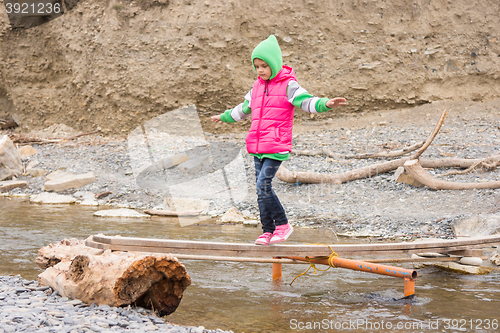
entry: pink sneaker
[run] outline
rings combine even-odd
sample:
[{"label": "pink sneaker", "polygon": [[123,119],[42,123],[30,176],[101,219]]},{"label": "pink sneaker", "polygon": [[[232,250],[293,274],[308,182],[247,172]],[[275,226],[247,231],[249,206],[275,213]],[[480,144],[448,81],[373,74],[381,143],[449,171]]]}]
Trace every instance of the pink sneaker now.
[{"label": "pink sneaker", "polygon": [[269,244],[274,244],[279,243],[284,241],[291,235],[293,231],[293,227],[288,223],[284,225],[277,226],[269,242]]},{"label": "pink sneaker", "polygon": [[269,232],[265,232],[267,233],[264,233],[257,238],[255,242],[256,245],[269,245],[270,239],[272,238],[273,234]]}]

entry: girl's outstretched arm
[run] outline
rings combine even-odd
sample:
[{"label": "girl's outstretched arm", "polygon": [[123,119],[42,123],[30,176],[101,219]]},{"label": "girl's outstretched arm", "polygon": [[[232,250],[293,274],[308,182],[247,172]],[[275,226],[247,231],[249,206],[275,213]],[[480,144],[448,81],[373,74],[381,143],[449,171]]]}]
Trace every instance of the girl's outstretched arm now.
[{"label": "girl's outstretched arm", "polygon": [[335,97],[337,98],[330,99],[330,100],[326,102],[326,106],[329,108],[333,108],[340,105],[346,105],[346,99],[341,97]]},{"label": "girl's outstretched arm", "polygon": [[223,122],[220,117],[220,115],[215,115],[217,116],[212,116],[211,118],[212,122],[223,123]]}]

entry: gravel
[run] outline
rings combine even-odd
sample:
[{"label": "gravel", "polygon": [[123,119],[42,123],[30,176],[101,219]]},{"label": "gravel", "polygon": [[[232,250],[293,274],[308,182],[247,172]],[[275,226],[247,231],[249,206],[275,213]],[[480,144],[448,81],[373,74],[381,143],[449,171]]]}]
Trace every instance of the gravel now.
[{"label": "gravel", "polygon": [[[439,191],[393,182],[392,172],[341,184],[291,184],[275,179],[273,186],[284,206],[292,224],[299,226],[329,228],[342,235],[392,238],[396,237],[409,238],[417,236],[447,237],[453,235],[452,224],[456,221],[476,214],[495,213],[495,203],[499,201],[498,190]],[[313,156],[295,155],[283,164],[289,169],[325,173],[343,172],[385,161],[377,159],[353,159],[348,156],[370,152],[397,150],[425,140],[431,132],[444,106],[431,104],[410,110],[382,111],[364,116],[358,114],[336,117],[323,122],[309,121],[295,126],[293,144],[296,151],[325,149],[334,156]],[[156,178],[159,184],[166,184],[173,179],[178,183],[183,174],[176,168],[150,174],[140,182],[134,163],[148,156],[137,156],[127,139],[110,139],[97,135],[59,143],[34,146],[38,152],[25,160],[26,164],[35,161],[36,167],[51,172],[62,168],[73,173],[94,172],[97,179],[94,183],[61,193],[70,194],[86,192],[98,193],[110,191],[110,195],[98,200],[99,204],[138,209],[164,208],[164,200],[171,194],[161,186],[154,186]],[[448,105],[450,112],[439,134],[420,158],[435,159],[450,157],[465,158],[482,158],[500,153],[500,122],[498,118],[498,107],[494,104],[456,104]],[[205,139],[221,149],[212,149],[213,162],[210,172],[220,159],[225,148],[234,156],[234,148],[240,148],[242,161],[238,170],[227,173],[240,173],[244,178],[245,195],[237,200],[231,200],[217,193],[213,188],[225,188],[223,178],[208,180],[209,214],[215,217],[224,214],[233,204],[246,215],[258,217],[255,190],[253,158],[245,153],[244,144],[246,132],[213,134],[204,132]],[[500,180],[498,168],[493,170],[478,169],[462,175],[448,175],[440,179],[461,182],[479,182]],[[34,194],[43,191],[44,176],[39,177],[23,176],[28,182],[28,188],[11,190],[12,194]],[[187,153],[188,142],[176,140],[179,147],[168,147],[170,153]],[[437,177],[450,169],[435,169],[428,172]],[[184,173],[187,179],[194,179],[196,175]],[[201,188],[193,188],[192,192],[202,192]],[[161,139],[157,150],[163,149]]]},{"label": "gravel", "polygon": [[201,326],[197,327],[181,326],[167,322],[150,310],[139,307],[128,307],[120,308],[104,305],[98,306],[94,304],[87,306],[78,300],[73,300],[60,296],[57,291],[52,291],[51,287],[41,287],[34,281],[29,281],[17,276],[0,276],[0,333],[9,332],[65,332],[72,333],[95,332],[139,332],[198,333],[222,333],[231,331],[213,330],[208,330]]}]

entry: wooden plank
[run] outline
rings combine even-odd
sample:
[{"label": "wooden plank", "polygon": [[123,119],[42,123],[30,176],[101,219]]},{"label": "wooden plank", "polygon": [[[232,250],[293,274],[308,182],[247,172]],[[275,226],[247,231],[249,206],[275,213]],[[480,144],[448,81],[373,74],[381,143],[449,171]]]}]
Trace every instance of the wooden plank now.
[{"label": "wooden plank", "polygon": [[[112,245],[111,249],[126,251],[127,248],[141,249],[141,251],[152,252],[187,254],[214,255],[225,255],[264,257],[283,256],[327,256],[331,254],[330,248],[326,245],[310,245],[282,244],[270,246],[258,246],[248,243],[234,243],[187,241],[183,240],[153,239],[125,237],[112,237],[100,235],[93,236],[93,241],[97,243]],[[340,255],[364,255],[375,254],[379,255],[426,252],[439,252],[462,251],[477,247],[482,247],[500,242],[500,235],[492,236],[436,241],[369,244],[334,244],[330,245],[333,250]]]},{"label": "wooden plank", "polygon": [[463,250],[455,251],[448,251],[447,253],[452,255],[468,257],[481,257],[484,255],[484,251],[481,249],[469,249],[471,248]]},{"label": "wooden plank", "polygon": [[[299,256],[327,256],[331,254],[330,248],[325,245],[296,245],[292,244],[268,246],[257,246],[252,244],[196,242],[182,241],[182,248],[179,241],[172,241],[162,242],[162,246],[154,246],[132,245],[136,243],[141,244],[152,244],[155,242],[135,242],[134,238],[130,245],[124,244],[109,244],[93,241],[87,241],[88,246],[104,249],[124,251],[150,252],[180,254],[188,254],[245,257],[276,257]],[[459,245],[455,242],[449,242],[451,246],[443,246],[443,244],[435,242],[431,242],[424,247],[419,247],[415,248],[389,247],[385,244],[347,244],[331,245],[332,249],[340,256],[368,255],[383,256],[399,254],[408,254],[424,252],[428,252],[447,253],[451,251],[463,251],[469,249],[470,247],[485,246],[484,244],[464,245]],[[176,246],[168,246],[172,244]]]}]

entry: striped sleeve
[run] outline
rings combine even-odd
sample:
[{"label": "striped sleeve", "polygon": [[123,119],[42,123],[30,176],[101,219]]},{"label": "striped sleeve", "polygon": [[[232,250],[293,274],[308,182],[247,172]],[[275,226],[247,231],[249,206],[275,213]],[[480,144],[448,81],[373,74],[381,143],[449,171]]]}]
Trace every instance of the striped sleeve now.
[{"label": "striped sleeve", "polygon": [[251,102],[252,88],[245,96],[245,101],[242,103],[236,106],[235,108],[227,110],[221,115],[221,120],[224,122],[232,123],[247,118],[251,113]]},{"label": "striped sleeve", "polygon": [[288,85],[287,94],[287,98],[289,102],[307,112],[312,113],[318,113],[325,112],[331,110],[330,108],[326,107],[326,102],[330,99],[316,97],[310,94],[295,81],[290,81]]}]

